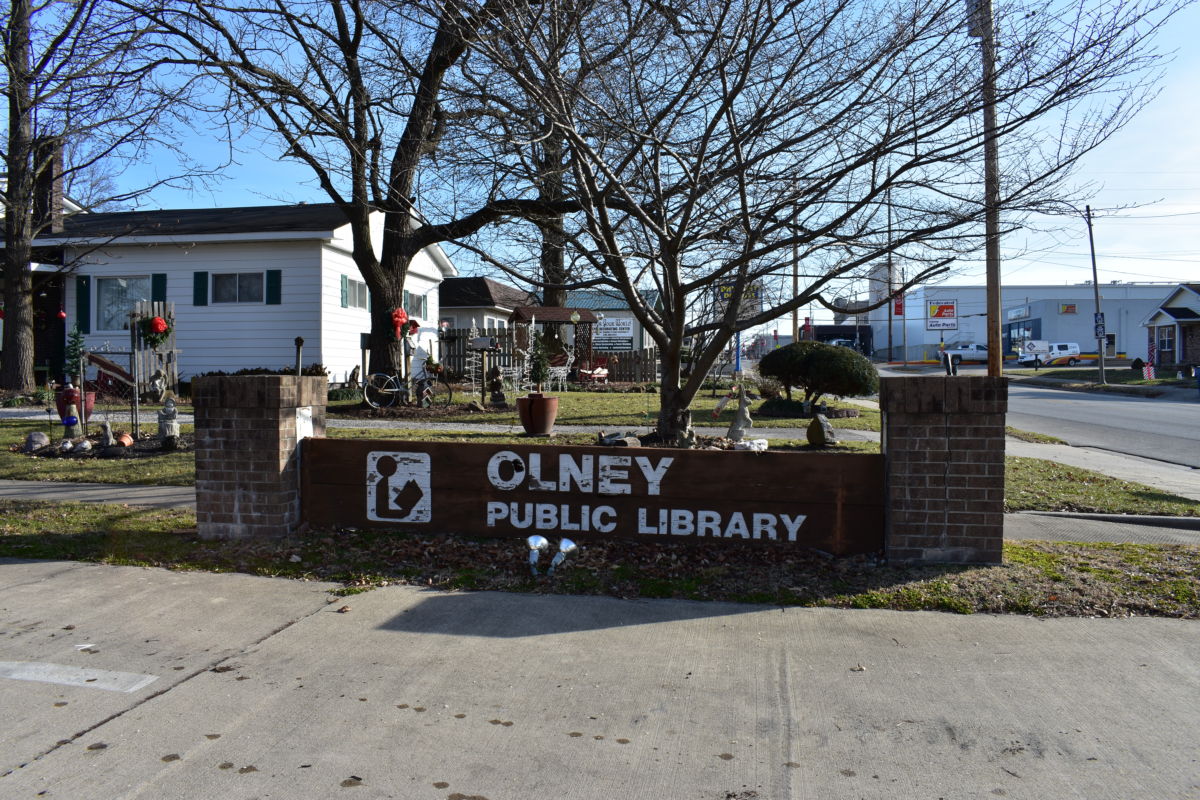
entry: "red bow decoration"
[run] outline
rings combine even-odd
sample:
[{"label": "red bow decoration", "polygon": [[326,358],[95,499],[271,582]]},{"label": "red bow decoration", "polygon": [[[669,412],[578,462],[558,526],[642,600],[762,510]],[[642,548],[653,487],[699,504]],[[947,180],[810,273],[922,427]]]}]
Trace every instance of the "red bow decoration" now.
[{"label": "red bow decoration", "polygon": [[166,333],[168,329],[168,324],[162,317],[156,316],[150,320],[149,327],[152,332],[158,334]]},{"label": "red bow decoration", "polygon": [[397,308],[392,311],[391,316],[392,321],[395,331],[395,338],[399,339],[403,337],[402,329],[408,321],[408,316],[405,310],[401,308]]}]

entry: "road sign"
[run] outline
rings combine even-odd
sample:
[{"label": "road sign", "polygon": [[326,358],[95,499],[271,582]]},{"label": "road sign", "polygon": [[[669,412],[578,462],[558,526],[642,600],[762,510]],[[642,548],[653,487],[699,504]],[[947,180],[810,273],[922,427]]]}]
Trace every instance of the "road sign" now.
[{"label": "road sign", "polygon": [[1046,340],[1027,340],[1022,347],[1022,351],[1027,354],[1047,354],[1050,350],[1050,343]]},{"label": "road sign", "polygon": [[1104,325],[1105,321],[1104,312],[1099,312],[1094,314],[1094,323],[1098,325]]},{"label": "road sign", "polygon": [[957,300],[934,300],[927,303],[926,330],[957,330]]},{"label": "road sign", "polygon": [[1100,323],[1095,325],[1095,338],[1099,339],[1105,337],[1106,333],[1106,329],[1104,324]]}]

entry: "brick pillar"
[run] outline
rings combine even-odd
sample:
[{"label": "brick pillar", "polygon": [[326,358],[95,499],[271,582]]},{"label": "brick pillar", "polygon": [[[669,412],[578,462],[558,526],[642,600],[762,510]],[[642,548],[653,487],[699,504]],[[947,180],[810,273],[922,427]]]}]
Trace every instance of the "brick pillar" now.
[{"label": "brick pillar", "polygon": [[327,383],[324,377],[266,376],[202,377],[193,381],[192,392],[195,411],[197,524],[201,539],[264,538],[280,537],[295,532],[300,519],[297,425],[306,426],[311,413],[311,436],[324,436]]},{"label": "brick pillar", "polygon": [[885,456],[886,489],[888,501],[885,547],[889,559],[904,562],[1000,563],[1002,556],[1004,483],[1005,417],[1007,406],[1007,379],[987,377],[906,377],[881,379],[880,404],[883,415],[882,449]]}]

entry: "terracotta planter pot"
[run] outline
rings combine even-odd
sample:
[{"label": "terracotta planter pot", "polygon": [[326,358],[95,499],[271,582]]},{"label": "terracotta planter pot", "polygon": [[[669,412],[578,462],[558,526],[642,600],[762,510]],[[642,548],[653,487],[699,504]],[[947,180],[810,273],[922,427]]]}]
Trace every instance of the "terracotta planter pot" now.
[{"label": "terracotta planter pot", "polygon": [[521,423],[527,435],[536,436],[548,436],[552,435],[560,398],[537,393],[531,393],[524,397],[515,398]]},{"label": "terracotta planter pot", "polygon": [[[55,403],[60,419],[66,417],[69,405],[74,403],[79,414],[81,423],[87,421],[91,416],[97,394],[93,391],[82,392],[76,388],[55,391]],[[79,403],[82,395],[83,403]]]}]

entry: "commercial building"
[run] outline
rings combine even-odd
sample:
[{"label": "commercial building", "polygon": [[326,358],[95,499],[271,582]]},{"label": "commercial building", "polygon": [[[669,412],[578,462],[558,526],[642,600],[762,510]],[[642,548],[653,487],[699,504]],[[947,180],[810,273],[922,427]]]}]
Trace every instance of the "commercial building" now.
[{"label": "commercial building", "polygon": [[[870,325],[874,331],[874,357],[888,360],[937,361],[939,348],[986,342],[986,285],[941,285],[917,287],[895,303],[869,312]],[[1001,287],[1002,338],[1005,356],[1015,357],[1021,342],[1031,340],[1079,343],[1083,355],[1096,353],[1094,286],[1089,283],[1065,285],[1006,285]],[[1142,323],[1157,309],[1173,284],[1116,282],[1099,285],[1105,324],[1105,357],[1147,358],[1147,337]],[[882,298],[882,289],[873,289],[872,303]]]}]

